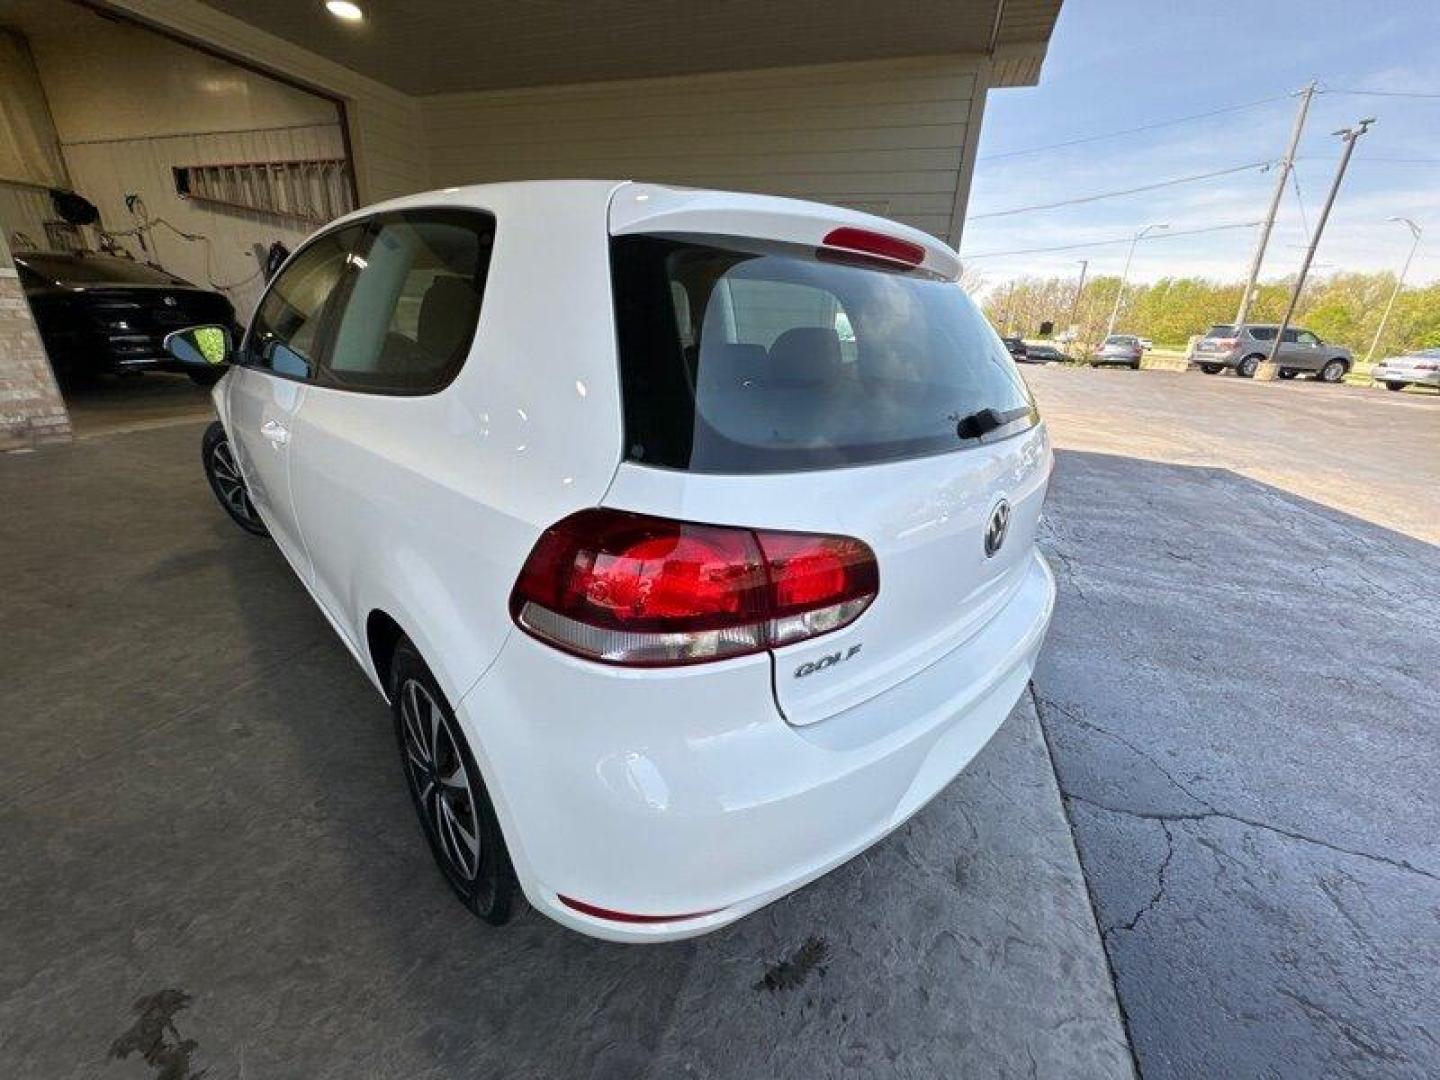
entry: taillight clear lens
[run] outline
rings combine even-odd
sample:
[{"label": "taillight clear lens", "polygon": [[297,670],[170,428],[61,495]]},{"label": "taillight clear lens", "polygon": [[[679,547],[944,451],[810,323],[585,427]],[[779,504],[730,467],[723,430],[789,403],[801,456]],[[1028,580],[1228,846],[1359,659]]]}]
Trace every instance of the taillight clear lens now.
[{"label": "taillight clear lens", "polygon": [[674,521],[596,508],[577,513],[547,530],[531,552],[512,592],[510,608],[517,625],[538,638],[588,658],[622,665],[655,666],[696,663],[744,655],[839,629],[859,616],[878,592],[878,570],[872,551],[860,541],[842,537],[772,532]]},{"label": "taillight clear lens", "polygon": [[832,631],[855,620],[878,592],[878,568],[872,552],[863,542],[851,538],[768,532],[756,533],[770,575],[772,614],[769,631],[772,644],[785,644]]}]

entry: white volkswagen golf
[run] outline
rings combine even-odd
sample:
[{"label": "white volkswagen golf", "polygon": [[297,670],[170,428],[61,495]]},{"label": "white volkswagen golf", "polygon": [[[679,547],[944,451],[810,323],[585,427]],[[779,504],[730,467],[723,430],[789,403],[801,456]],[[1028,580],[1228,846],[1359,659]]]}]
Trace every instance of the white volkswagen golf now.
[{"label": "white volkswagen golf", "polygon": [[957,282],[957,255],[927,234],[854,211],[777,198],[608,182],[535,182],[463,188],[399,199],[338,220],[302,245],[273,280],[238,348],[213,326],[172,335],[171,352],[188,362],[229,364],[213,395],[220,419],[204,437],[203,466],[221,504],[243,528],[270,535],[392,709],[401,765],[435,860],[461,900],[487,922],[504,922],[517,888],[540,911],[586,935],[652,942],[713,931],[820,876],[894,830],[942,790],[991,738],[1025,688],[1052,611],[1055,583],[1034,542],[1052,459],[1047,433],[1006,349]]}]

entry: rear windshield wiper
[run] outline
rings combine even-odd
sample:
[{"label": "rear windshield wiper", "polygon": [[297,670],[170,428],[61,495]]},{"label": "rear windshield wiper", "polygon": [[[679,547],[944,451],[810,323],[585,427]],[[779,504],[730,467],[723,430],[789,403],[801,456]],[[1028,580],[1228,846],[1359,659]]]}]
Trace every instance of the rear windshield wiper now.
[{"label": "rear windshield wiper", "polygon": [[1003,412],[987,407],[963,416],[952,414],[951,419],[956,421],[956,434],[961,439],[979,439],[999,428],[1028,414],[1030,410],[1023,407]]}]

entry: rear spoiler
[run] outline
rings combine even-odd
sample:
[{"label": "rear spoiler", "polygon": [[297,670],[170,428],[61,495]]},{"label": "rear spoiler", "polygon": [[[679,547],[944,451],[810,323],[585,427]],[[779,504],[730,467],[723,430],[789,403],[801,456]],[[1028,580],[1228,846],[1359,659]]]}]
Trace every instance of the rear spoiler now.
[{"label": "rear spoiler", "polygon": [[865,255],[906,265],[917,266],[948,280],[958,280],[960,269],[959,255],[934,236],[890,220],[855,210],[789,198],[624,182],[612,194],[609,217],[610,233],[617,236],[645,233],[700,234],[747,237],[793,243]]}]

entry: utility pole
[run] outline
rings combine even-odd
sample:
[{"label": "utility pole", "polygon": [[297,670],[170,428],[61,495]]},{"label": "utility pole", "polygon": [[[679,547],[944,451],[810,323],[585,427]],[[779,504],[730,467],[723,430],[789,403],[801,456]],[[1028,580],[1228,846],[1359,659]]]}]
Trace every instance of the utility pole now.
[{"label": "utility pole", "polygon": [[1375,118],[1365,118],[1352,128],[1344,128],[1331,134],[1342,136],[1344,147],[1335,176],[1305,254],[1283,319],[1277,328],[1268,359],[1257,370],[1254,377],[1261,381],[1273,380],[1278,373],[1277,358],[1285,335],[1295,311],[1317,248],[1358,139],[1375,123]]},{"label": "utility pole", "polygon": [[1410,218],[1392,216],[1387,220],[1405,224],[1412,233],[1413,241],[1408,254],[1403,264],[1394,289],[1387,304],[1373,340],[1365,358],[1366,364],[1370,363],[1377,348],[1387,324],[1391,311],[1398,296],[1417,250],[1424,230]]},{"label": "utility pole", "polygon": [[1293,168],[1298,145],[1301,138],[1312,99],[1317,89],[1317,84],[1313,80],[1298,92],[1300,100],[1289,143],[1284,156],[1279,163],[1277,179],[1267,213],[1264,219],[1235,322],[1237,334],[1241,333],[1249,314],[1267,246],[1290,173]]},{"label": "utility pole", "polygon": [[1079,279],[1072,303],[1069,321],[1071,328],[1077,328],[1078,309],[1081,297],[1083,293],[1088,266],[1089,259],[1078,259],[1081,269]]},{"label": "utility pole", "polygon": [[1113,335],[1121,306],[1131,264],[1137,243],[1153,230],[1168,229],[1170,225],[1166,223],[1147,225],[1136,233],[1131,242],[1122,274],[1115,302],[1106,333],[1106,339]]}]

